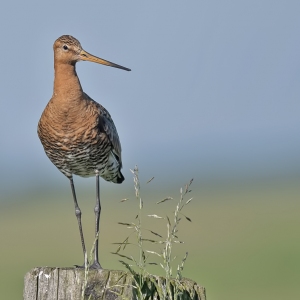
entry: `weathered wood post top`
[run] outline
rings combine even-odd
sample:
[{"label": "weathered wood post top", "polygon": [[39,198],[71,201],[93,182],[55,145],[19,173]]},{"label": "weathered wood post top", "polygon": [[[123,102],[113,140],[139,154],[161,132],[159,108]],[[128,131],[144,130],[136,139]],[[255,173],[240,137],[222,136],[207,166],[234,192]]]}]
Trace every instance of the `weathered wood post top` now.
[{"label": "weathered wood post top", "polygon": [[[131,274],[125,271],[111,270],[89,270],[73,268],[37,267],[28,272],[25,276],[24,281],[24,287],[23,300],[84,300],[88,299],[92,300],[101,299],[105,300],[124,299],[133,299],[138,300],[136,290],[133,286],[133,278]],[[178,299],[206,300],[205,289],[192,280],[184,279],[179,283],[175,283],[175,281],[171,281],[171,290],[174,292],[175,285],[183,291],[179,294]],[[152,276],[146,282],[143,287],[144,299],[162,299],[162,290],[157,287],[164,285],[165,281],[164,277]]]}]

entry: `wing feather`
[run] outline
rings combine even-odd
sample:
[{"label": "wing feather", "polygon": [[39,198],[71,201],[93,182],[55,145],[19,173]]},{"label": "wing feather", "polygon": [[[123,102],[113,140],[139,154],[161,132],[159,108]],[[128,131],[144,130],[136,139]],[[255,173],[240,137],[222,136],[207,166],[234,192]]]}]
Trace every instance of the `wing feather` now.
[{"label": "wing feather", "polygon": [[86,94],[85,95],[88,100],[93,102],[99,112],[98,117],[98,127],[100,131],[105,133],[111,143],[112,147],[112,151],[118,161],[120,165],[121,168],[122,166],[121,150],[121,145],[117,131],[116,127],[109,113],[102,105],[95,101]]},{"label": "wing feather", "polygon": [[117,158],[119,162],[121,165],[122,167],[121,149],[121,145],[117,131],[117,130],[113,121],[108,112],[106,113],[109,115],[104,114],[100,116],[101,120],[100,122],[102,123],[103,129],[112,144],[113,148],[112,150],[115,155],[117,155]]}]

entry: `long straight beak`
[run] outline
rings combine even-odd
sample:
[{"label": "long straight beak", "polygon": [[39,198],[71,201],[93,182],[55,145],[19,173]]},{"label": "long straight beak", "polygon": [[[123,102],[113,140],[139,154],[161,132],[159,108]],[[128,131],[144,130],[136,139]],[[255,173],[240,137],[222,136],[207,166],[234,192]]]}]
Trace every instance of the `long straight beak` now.
[{"label": "long straight beak", "polygon": [[97,63],[112,67],[118,68],[121,69],[128,71],[131,71],[131,69],[127,68],[122,66],[108,61],[97,57],[83,50],[82,49],[79,55],[81,60],[94,62]]}]

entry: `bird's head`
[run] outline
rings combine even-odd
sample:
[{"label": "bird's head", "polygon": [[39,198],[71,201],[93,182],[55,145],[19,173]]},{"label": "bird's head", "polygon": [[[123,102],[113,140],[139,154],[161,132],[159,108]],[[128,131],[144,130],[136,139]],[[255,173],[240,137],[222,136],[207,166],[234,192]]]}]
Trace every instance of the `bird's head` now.
[{"label": "bird's head", "polygon": [[68,64],[75,65],[77,62],[82,60],[89,61],[121,69],[128,71],[132,71],[131,70],[122,66],[116,64],[95,56],[89,53],[82,49],[82,47],[80,43],[77,39],[72,36],[68,35],[63,35],[57,39],[54,43],[53,47],[55,60],[56,63]]}]

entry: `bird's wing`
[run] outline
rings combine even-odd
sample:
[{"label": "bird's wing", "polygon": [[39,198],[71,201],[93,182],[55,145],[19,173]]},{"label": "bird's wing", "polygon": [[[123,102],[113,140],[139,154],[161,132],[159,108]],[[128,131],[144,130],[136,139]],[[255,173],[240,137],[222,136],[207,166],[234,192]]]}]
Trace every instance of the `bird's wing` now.
[{"label": "bird's wing", "polygon": [[116,155],[119,162],[122,167],[121,149],[121,145],[117,131],[117,130],[113,121],[110,115],[104,107],[102,107],[101,112],[101,114],[99,120],[99,125],[102,130],[102,127],[104,132],[105,132],[109,139],[113,147],[112,152]]},{"label": "bird's wing", "polygon": [[97,102],[95,101],[86,94],[85,93],[85,98],[92,102],[93,102],[95,109],[99,112],[98,117],[98,128],[100,131],[105,133],[112,145],[112,151],[119,163],[122,168],[121,147],[121,145],[117,131],[117,130],[113,121],[108,111],[101,105]]}]

